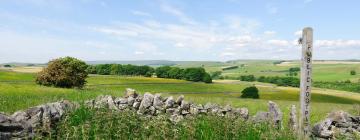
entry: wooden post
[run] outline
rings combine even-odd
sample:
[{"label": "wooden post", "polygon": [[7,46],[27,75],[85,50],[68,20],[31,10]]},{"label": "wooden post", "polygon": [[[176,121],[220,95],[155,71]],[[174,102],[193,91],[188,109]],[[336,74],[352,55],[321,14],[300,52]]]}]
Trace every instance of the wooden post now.
[{"label": "wooden post", "polygon": [[301,109],[300,114],[299,125],[300,129],[298,129],[299,131],[299,139],[303,140],[304,139],[309,139],[309,136],[311,132],[310,128],[310,105],[311,93],[311,89],[312,77],[311,79],[312,71],[312,60],[313,38],[313,32],[312,28],[308,27],[303,29],[302,37],[301,41],[302,47],[301,70],[301,74],[300,93],[300,105]]}]

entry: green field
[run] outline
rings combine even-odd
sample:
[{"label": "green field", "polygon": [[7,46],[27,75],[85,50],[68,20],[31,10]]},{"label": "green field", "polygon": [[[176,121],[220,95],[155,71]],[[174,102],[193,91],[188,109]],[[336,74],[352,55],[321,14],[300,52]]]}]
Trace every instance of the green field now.
[{"label": "green field", "polygon": [[[163,96],[178,96],[184,93],[186,100],[204,104],[208,102],[217,103],[221,105],[231,104],[234,107],[247,107],[252,115],[261,110],[267,110],[267,101],[272,100],[279,104],[284,113],[288,114],[290,105],[294,104],[298,106],[299,90],[295,88],[278,87],[270,84],[239,82],[216,82],[213,84],[197,83],[179,80],[155,78],[115,76],[104,76],[92,75],[87,79],[88,83],[84,89],[67,89],[41,86],[34,84],[34,74],[26,73],[20,73],[4,71],[0,71],[0,112],[4,112],[11,113],[15,111],[44,103],[65,99],[76,101],[83,101],[87,99],[94,98],[99,95],[106,94],[117,96],[122,96],[124,92],[125,88],[133,88],[142,93],[146,92],[157,93],[162,93]],[[338,91],[329,91],[321,89],[316,89],[312,95],[312,122],[316,122],[325,117],[328,112],[339,109],[352,112],[354,104],[360,104],[360,96],[355,93],[349,93]],[[239,97],[243,88],[254,84],[260,89],[260,99],[256,100],[252,99],[241,99]],[[285,120],[288,115],[285,115]]]},{"label": "green field", "polygon": [[[300,67],[300,61],[289,61],[278,65],[274,65],[275,60],[239,60],[237,61],[231,61],[222,63],[216,62],[206,62],[186,63],[178,64],[178,66],[183,67],[204,66],[205,69],[210,72],[215,71],[221,71],[223,76],[226,76],[235,78],[241,75],[255,75],[256,77],[263,76],[285,76],[288,72],[289,68],[296,67]],[[313,65],[313,77],[314,81],[341,81],[350,80],[353,82],[358,82],[360,78],[360,74],[354,75],[350,75],[350,71],[354,70],[360,73],[360,64],[356,62],[344,61],[315,61]],[[221,67],[225,67],[226,66],[240,66],[236,69],[222,71]],[[244,67],[239,67],[242,65]]]}]

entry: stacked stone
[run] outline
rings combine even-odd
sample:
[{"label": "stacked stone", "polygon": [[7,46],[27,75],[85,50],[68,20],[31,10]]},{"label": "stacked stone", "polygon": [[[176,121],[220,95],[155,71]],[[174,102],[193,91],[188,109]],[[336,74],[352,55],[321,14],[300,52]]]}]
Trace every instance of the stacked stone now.
[{"label": "stacked stone", "polygon": [[335,111],[331,113],[330,113],[326,119],[316,124],[313,128],[313,135],[318,139],[334,139],[336,134],[339,134],[343,136],[347,139],[359,139],[360,131],[360,116],[353,116],[346,112],[342,111]]},{"label": "stacked stone", "polygon": [[35,133],[36,129],[41,128],[41,130],[50,130],[53,125],[61,119],[61,118],[67,111],[72,110],[78,106],[66,100],[57,102],[45,104],[30,108],[24,111],[18,111],[10,116],[5,115],[7,114],[0,113],[0,140],[13,139],[29,139],[33,138]]},{"label": "stacked stone", "polygon": [[107,108],[113,110],[121,111],[128,110],[135,110],[139,115],[156,116],[162,114],[167,114],[171,116],[169,119],[174,122],[178,122],[187,116],[192,116],[200,114],[210,114],[222,116],[233,117],[240,117],[244,119],[249,119],[249,113],[247,108],[233,108],[229,105],[222,107],[216,104],[208,103],[204,105],[200,104],[195,104],[191,102],[185,101],[183,95],[181,95],[176,99],[172,96],[163,98],[160,94],[152,94],[147,92],[143,96],[138,94],[134,89],[127,88],[124,97],[119,97],[115,98],[111,96],[107,95],[98,97],[92,100],[86,101],[86,106],[94,108]]}]

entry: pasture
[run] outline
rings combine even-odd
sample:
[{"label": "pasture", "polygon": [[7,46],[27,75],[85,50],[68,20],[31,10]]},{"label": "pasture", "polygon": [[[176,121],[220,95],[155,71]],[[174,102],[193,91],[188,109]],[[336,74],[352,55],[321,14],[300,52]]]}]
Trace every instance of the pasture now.
[{"label": "pasture", "polygon": [[[233,66],[235,65],[240,67],[236,69],[227,70],[221,72],[223,76],[227,76],[231,78],[236,78],[242,75],[255,75],[256,77],[263,76],[287,76],[289,68],[300,67],[300,61],[287,61],[280,64],[274,64],[275,60],[238,60],[236,61],[231,61],[222,63],[216,62],[211,63],[209,62],[203,63],[197,62],[198,66],[203,65],[206,70],[211,72],[216,71],[221,71],[221,67],[228,66]],[[313,66],[313,81],[325,81],[329,82],[349,80],[353,82],[358,82],[360,78],[360,74],[354,75],[350,75],[350,71],[353,70],[360,72],[360,66],[359,62],[347,61],[314,61]],[[191,63],[184,63],[182,64],[178,64],[178,66],[183,67],[189,67],[194,65]]]},{"label": "pasture", "polygon": [[[11,113],[15,111],[44,103],[65,99],[81,102],[88,99],[107,94],[115,96],[122,96],[124,92],[125,88],[133,88],[142,93],[146,92],[157,93],[162,93],[163,96],[174,96],[185,95],[185,99],[197,103],[204,104],[208,102],[217,103],[221,105],[231,104],[234,107],[247,107],[252,115],[261,110],[267,110],[267,102],[270,100],[277,102],[284,113],[284,118],[286,121],[290,105],[294,104],[298,106],[299,89],[286,87],[278,87],[274,85],[254,82],[224,81],[216,81],[212,84],[190,82],[181,80],[155,78],[116,76],[107,76],[91,75],[87,80],[88,82],[84,89],[68,89],[40,86],[35,84],[34,79],[35,74],[29,73],[23,73],[4,71],[0,71],[0,112]],[[353,104],[360,104],[360,94],[340,91],[320,89],[314,89],[312,96],[312,118],[311,122],[316,122],[324,118],[326,114],[334,110],[343,110],[353,112]],[[244,87],[255,85],[260,89],[260,99],[243,99],[239,98]]]}]

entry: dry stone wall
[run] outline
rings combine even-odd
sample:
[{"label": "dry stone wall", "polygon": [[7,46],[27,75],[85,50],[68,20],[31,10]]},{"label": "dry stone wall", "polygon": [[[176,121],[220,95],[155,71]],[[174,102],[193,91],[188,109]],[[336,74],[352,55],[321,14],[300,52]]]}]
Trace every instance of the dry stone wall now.
[{"label": "dry stone wall", "polygon": [[[186,101],[182,95],[175,99],[174,97],[163,97],[159,94],[154,94],[146,93],[142,95],[138,94],[134,89],[126,89],[124,97],[115,97],[108,95],[103,95],[99,96],[95,99],[89,100],[85,102],[85,106],[92,108],[107,109],[119,112],[120,113],[124,111],[136,111],[138,115],[149,116],[156,116],[160,114],[168,114],[169,118],[172,122],[176,123],[189,116],[193,116],[201,114],[208,115],[216,115],[224,117],[239,118],[250,121],[254,123],[267,122],[273,125],[278,129],[283,129],[282,124],[283,114],[276,103],[269,101],[268,105],[269,105],[268,111],[261,111],[250,117],[249,112],[247,108],[234,108],[229,105],[223,106],[217,105],[219,104],[208,103],[204,105]],[[79,107],[79,104],[65,100],[57,102],[50,103],[33,107],[23,111],[18,111],[11,115],[0,113],[0,140],[15,139],[19,138],[24,139],[33,138],[39,132],[36,130],[50,130],[68,111],[72,111]],[[356,117],[352,116],[345,112],[339,112],[331,113],[327,119],[315,125],[313,129],[313,136],[319,139],[332,139],[337,131],[348,135],[348,137],[353,138],[349,133],[359,132],[360,128],[360,116]],[[297,127],[296,109],[294,105],[292,105],[290,110],[288,127],[295,131]]]}]

